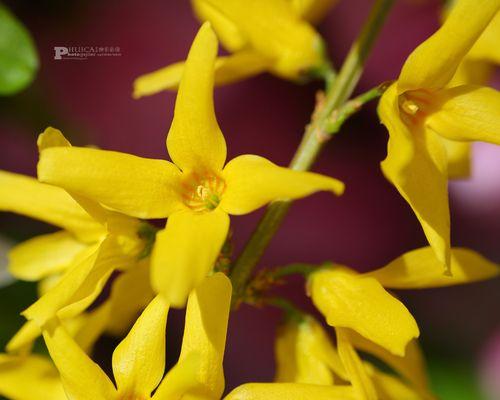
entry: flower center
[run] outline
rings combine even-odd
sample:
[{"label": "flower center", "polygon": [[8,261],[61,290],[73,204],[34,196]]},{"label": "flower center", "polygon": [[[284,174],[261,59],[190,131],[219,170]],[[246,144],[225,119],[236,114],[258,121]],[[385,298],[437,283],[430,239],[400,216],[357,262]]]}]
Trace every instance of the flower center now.
[{"label": "flower center", "polygon": [[430,92],[422,90],[415,90],[406,92],[400,95],[398,101],[402,120],[408,125],[413,125],[420,124],[432,110],[432,95]]},{"label": "flower center", "polygon": [[216,175],[211,173],[200,174],[192,173],[183,181],[183,191],[182,195],[184,203],[195,212],[201,212],[214,210],[219,204],[225,188],[225,183],[223,179]]}]

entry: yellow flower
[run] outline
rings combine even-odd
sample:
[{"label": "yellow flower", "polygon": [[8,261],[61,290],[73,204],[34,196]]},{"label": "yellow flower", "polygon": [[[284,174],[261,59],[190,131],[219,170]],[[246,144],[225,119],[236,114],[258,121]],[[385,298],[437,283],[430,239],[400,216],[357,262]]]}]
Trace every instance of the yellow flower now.
[{"label": "yellow flower", "polygon": [[158,233],[152,255],[152,284],[157,291],[162,293],[172,306],[179,307],[184,305],[189,292],[200,283],[211,269],[226,238],[229,226],[229,214],[239,215],[248,213],[274,200],[289,198],[300,198],[320,190],[327,190],[340,195],[344,185],[337,180],[313,173],[294,171],[277,166],[264,158],[253,155],[243,155],[235,158],[224,166],[226,158],[226,143],[215,118],[212,93],[217,40],[208,23],[203,25],[194,41],[187,60],[176,103],[174,117],[167,139],[167,148],[173,162],[141,158],[126,154],[87,148],[57,147],[42,150],[38,170],[39,180],[63,187],[70,192],[95,200],[107,207],[140,218],[168,218],[166,228]]},{"label": "yellow flower", "polygon": [[350,328],[369,340],[397,356],[403,356],[408,343],[419,336],[419,329],[413,317],[404,305],[383,288],[398,289],[410,289],[449,286],[488,279],[499,275],[499,267],[471,250],[456,248],[451,249],[451,269],[453,276],[444,276],[438,267],[440,263],[432,248],[426,247],[406,253],[386,266],[366,274],[359,274],[349,268],[336,265],[313,272],[308,278],[308,288],[314,304],[325,317],[328,324],[336,328]]},{"label": "yellow flower", "polygon": [[[408,347],[407,354],[403,357],[393,355],[383,348],[345,328],[337,328],[337,347],[334,346],[322,326],[311,316],[304,315],[301,320],[290,319],[280,329],[275,343],[277,372],[275,380],[281,382],[307,383],[311,385],[328,385],[345,390],[351,389],[351,398],[346,394],[344,398],[368,399],[377,398],[400,400],[425,399],[431,398],[425,371],[425,367],[422,355],[416,341],[412,341]],[[386,374],[359,358],[355,348],[374,356],[392,368],[399,376]],[[351,382],[352,386],[347,386],[344,382]]]},{"label": "yellow flower", "polygon": [[500,94],[491,88],[469,85],[447,87],[460,63],[500,8],[500,0],[485,0],[479,5],[475,0],[459,0],[442,27],[411,54],[404,65],[398,80],[386,92],[381,99],[378,111],[382,122],[390,132],[387,157],[382,163],[382,169],[385,175],[395,186],[412,208],[420,222],[427,238],[440,260],[449,270],[450,260],[450,223],[447,188],[448,162],[454,156],[446,154],[450,149],[446,141],[459,144],[476,140],[500,144]]},{"label": "yellow flower", "polygon": [[57,370],[49,359],[40,355],[32,355],[24,357],[0,354],[0,395],[9,399],[20,400],[38,400],[42,399],[59,400],[67,400]]},{"label": "yellow flower", "polygon": [[[149,285],[149,267],[147,259],[139,260],[139,256],[145,245],[144,240],[137,235],[141,225],[138,220],[106,210],[96,203],[80,198],[75,199],[62,189],[41,183],[30,177],[0,171],[0,210],[14,212],[42,220],[66,230],[33,238],[14,247],[9,254],[9,269],[14,276],[20,279],[39,282],[40,299],[22,313],[29,319],[8,344],[6,350],[12,353],[26,353],[30,351],[34,340],[41,334],[41,327],[55,315],[59,316],[85,350],[90,350],[94,342],[104,330],[117,335],[128,328],[138,312],[143,309],[154,295]],[[89,313],[82,313],[97,297],[114,270],[124,271],[113,283],[110,297],[104,304]],[[70,146],[59,131],[49,127],[40,137],[39,146],[41,150],[54,146]],[[114,317],[110,322],[108,317],[111,313]]]},{"label": "yellow flower", "polygon": [[[336,1],[332,0],[254,0],[250,2],[242,2],[235,0],[192,0],[194,11],[200,20],[210,22],[224,46],[231,54],[217,59],[215,66],[215,81],[217,85],[231,83],[267,71],[287,79],[298,80],[303,79],[307,73],[324,66],[325,60],[322,38],[309,23],[317,21]],[[181,79],[185,66],[184,62],[179,62],[140,77],[134,83],[134,97],[136,98],[170,89],[176,89]]]},{"label": "yellow flower", "polygon": [[44,337],[51,356],[61,375],[62,383],[69,398],[81,400],[143,400],[147,399],[162,400],[189,398],[219,399],[222,394],[224,386],[222,363],[230,304],[231,286],[228,278],[220,272],[208,278],[190,295],[186,315],[186,324],[181,352],[178,363],[164,376],[165,364],[165,333],[168,310],[168,305],[160,295],[151,302],[138,319],[128,334],[113,352],[112,364],[116,387],[107,376],[80,348],[60,323],[47,327]]}]

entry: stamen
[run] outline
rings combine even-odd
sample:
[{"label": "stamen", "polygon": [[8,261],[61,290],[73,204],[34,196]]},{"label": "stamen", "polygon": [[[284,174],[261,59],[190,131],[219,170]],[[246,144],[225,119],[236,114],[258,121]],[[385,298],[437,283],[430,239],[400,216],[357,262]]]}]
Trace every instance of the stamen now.
[{"label": "stamen", "polygon": [[419,107],[414,101],[410,100],[404,100],[401,107],[407,113],[411,115],[417,115],[415,114],[419,111]]},{"label": "stamen", "polygon": [[183,195],[184,203],[195,212],[201,212],[210,211],[216,209],[220,203],[222,194],[225,188],[225,182],[218,176],[214,174],[195,174],[193,173],[186,178],[183,183]]}]

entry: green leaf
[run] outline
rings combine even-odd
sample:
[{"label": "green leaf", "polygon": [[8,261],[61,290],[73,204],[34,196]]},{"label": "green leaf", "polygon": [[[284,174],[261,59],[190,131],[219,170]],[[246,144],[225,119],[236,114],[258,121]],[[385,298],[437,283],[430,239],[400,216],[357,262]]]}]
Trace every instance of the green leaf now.
[{"label": "green leaf", "polygon": [[38,57],[34,43],[28,31],[6,7],[0,3],[0,95],[12,95],[22,90],[32,82],[39,65]]}]

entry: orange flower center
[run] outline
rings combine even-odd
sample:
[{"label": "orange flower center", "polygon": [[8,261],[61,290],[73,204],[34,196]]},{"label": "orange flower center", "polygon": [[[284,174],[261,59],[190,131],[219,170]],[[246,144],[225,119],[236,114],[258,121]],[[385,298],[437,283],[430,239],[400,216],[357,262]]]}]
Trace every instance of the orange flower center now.
[{"label": "orange flower center", "polygon": [[184,179],[182,197],[185,204],[195,212],[201,212],[214,210],[219,204],[226,185],[224,180],[215,174],[211,173],[205,173],[201,174],[197,173],[191,173]]},{"label": "orange flower center", "polygon": [[408,91],[401,94],[398,99],[400,114],[402,119],[406,125],[416,125],[421,124],[427,115],[431,113],[433,109],[432,98],[432,93],[425,90],[415,90],[413,91]]}]

